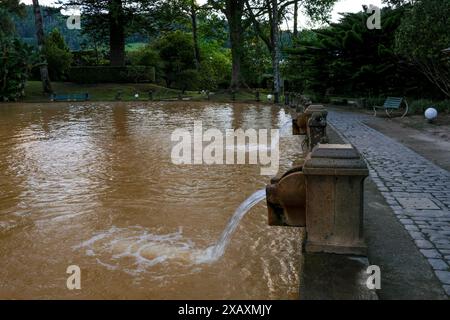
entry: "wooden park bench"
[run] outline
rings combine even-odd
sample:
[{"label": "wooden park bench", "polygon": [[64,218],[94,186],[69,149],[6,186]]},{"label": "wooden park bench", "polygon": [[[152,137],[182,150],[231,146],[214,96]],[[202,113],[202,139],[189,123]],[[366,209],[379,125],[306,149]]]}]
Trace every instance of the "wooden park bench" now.
[{"label": "wooden park bench", "polygon": [[[405,117],[409,111],[409,107],[407,102],[406,99],[399,97],[388,97],[385,101],[383,106],[374,106],[373,108],[375,117],[377,114],[377,109],[384,109],[388,117],[392,117],[394,113],[399,112],[401,113],[401,118]],[[404,105],[404,108],[401,107]]]},{"label": "wooden park bench", "polygon": [[52,102],[61,101],[88,101],[89,99],[89,94],[87,93],[77,93],[73,94],[52,94],[51,96],[51,100]]}]

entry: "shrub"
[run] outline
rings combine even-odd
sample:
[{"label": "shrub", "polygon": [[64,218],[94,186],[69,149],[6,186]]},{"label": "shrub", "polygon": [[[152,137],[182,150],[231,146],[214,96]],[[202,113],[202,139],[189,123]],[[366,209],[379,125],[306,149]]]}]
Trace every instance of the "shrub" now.
[{"label": "shrub", "polygon": [[443,112],[450,113],[450,100],[446,100],[439,102],[434,104],[434,105],[439,112]]},{"label": "shrub", "polygon": [[14,38],[0,36],[0,101],[15,101],[24,95],[24,91],[26,82],[30,73],[31,65],[35,58],[31,47]]},{"label": "shrub", "polygon": [[365,98],[366,106],[368,108],[372,108],[375,106],[382,106],[384,103],[386,99],[386,97],[381,97],[382,96],[378,97],[371,97]]},{"label": "shrub", "polygon": [[160,63],[160,60],[159,53],[151,47],[149,46],[145,46],[132,51],[127,52],[127,57],[131,64],[131,65],[146,66],[158,67]]},{"label": "shrub", "polygon": [[43,52],[47,60],[50,79],[55,80],[65,80],[69,69],[71,65],[73,57],[60,32],[56,28],[45,38],[45,43],[43,48]]},{"label": "shrub", "polygon": [[106,53],[101,50],[86,50],[82,51],[78,51],[72,52],[73,58],[73,66],[90,66],[107,65],[110,63],[109,62],[106,58]]},{"label": "shrub", "polygon": [[161,37],[157,39],[154,45],[154,48],[159,51],[159,55],[163,65],[162,69],[163,77],[166,82],[167,87],[169,87],[174,83],[176,83],[178,78],[182,72],[193,69],[195,68],[194,59],[194,47],[191,35],[178,30],[177,31],[164,33]]},{"label": "shrub", "polygon": [[177,88],[183,91],[183,93],[187,90],[196,90],[200,89],[199,86],[199,74],[197,70],[193,69],[188,69],[180,72],[179,72],[175,83]]},{"label": "shrub", "polygon": [[216,90],[222,87],[228,87],[231,76],[231,54],[229,49],[223,49],[216,43],[202,43],[200,48],[201,56],[202,57],[199,69],[199,85],[200,89],[211,90]]},{"label": "shrub", "polygon": [[415,100],[411,102],[409,106],[410,108],[409,114],[418,114],[422,113],[428,108],[434,105],[432,100],[424,99],[418,99],[420,100]]},{"label": "shrub", "polygon": [[155,70],[153,67],[139,66],[115,67],[109,66],[89,66],[85,67],[72,67],[69,72],[69,80],[78,83],[110,83],[151,82],[155,82]]},{"label": "shrub", "polygon": [[431,107],[435,108],[438,112],[445,112],[449,113],[450,111],[450,100],[445,100],[437,102],[431,101],[433,100],[423,99],[419,99],[421,100],[416,100],[411,103],[410,106],[410,113],[413,114],[422,114],[427,108]]}]

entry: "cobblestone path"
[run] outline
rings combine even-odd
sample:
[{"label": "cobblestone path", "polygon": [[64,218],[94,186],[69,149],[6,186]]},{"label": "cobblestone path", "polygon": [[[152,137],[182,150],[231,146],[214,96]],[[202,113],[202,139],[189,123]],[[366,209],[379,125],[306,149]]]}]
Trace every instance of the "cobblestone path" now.
[{"label": "cobblestone path", "polygon": [[330,111],[329,116],[329,122],[363,154],[369,167],[371,177],[399,220],[411,236],[416,245],[429,262],[435,273],[443,285],[445,291],[450,297],[450,172],[444,170],[402,144],[365,125],[363,121],[371,116],[361,114]]}]

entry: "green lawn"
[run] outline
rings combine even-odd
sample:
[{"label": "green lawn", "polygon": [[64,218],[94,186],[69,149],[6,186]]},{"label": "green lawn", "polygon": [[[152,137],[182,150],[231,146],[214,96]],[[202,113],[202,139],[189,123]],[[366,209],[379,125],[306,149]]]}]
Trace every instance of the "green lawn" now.
[{"label": "green lawn", "polygon": [[139,42],[137,43],[132,43],[126,44],[125,49],[128,52],[137,50],[142,48],[146,46],[147,44],[148,43],[143,43]]},{"label": "green lawn", "polygon": [[[149,101],[149,92],[153,90],[153,100],[177,99],[181,91],[167,88],[153,84],[135,84],[131,83],[125,84],[78,84],[67,82],[53,82],[52,85],[55,94],[89,93],[91,101],[115,101],[117,92],[122,91],[122,101],[136,101],[134,96],[137,92],[140,98],[136,100]],[[20,101],[25,102],[50,102],[50,97],[42,94],[42,86],[40,81],[29,81],[26,86],[25,93],[25,97]],[[255,92],[248,90],[243,90],[236,93],[235,102],[255,102]],[[232,95],[227,91],[223,90],[210,95],[210,100],[218,102],[232,102]],[[193,91],[187,91],[184,96],[196,101],[207,100],[207,96]],[[267,91],[261,91],[260,96],[261,102],[267,102]]]},{"label": "green lawn", "polygon": [[[149,90],[153,91],[153,96],[155,100],[170,99],[176,98],[180,91],[163,87],[153,84],[78,84],[66,82],[52,82],[53,91],[58,94],[89,93],[91,101],[114,101],[118,92],[122,90],[122,100],[127,101],[135,100],[134,96],[137,92],[139,95],[139,100],[149,100]],[[28,102],[38,102],[49,101],[50,97],[43,95],[42,90],[41,82],[37,81],[29,81],[26,86],[24,99],[21,101]]]}]

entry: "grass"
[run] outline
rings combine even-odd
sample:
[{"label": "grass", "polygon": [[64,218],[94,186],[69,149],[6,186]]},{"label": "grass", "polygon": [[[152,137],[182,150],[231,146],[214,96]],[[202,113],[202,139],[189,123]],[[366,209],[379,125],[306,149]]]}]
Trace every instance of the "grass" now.
[{"label": "grass", "polygon": [[[139,93],[139,100],[148,100],[150,90],[153,91],[153,97],[155,100],[172,99],[177,98],[180,91],[163,87],[153,84],[101,84],[78,84],[66,82],[52,82],[53,91],[58,94],[89,93],[91,101],[115,101],[117,93],[120,91],[122,92],[122,100],[127,101],[135,101],[134,94]],[[37,81],[29,81],[26,86],[24,99],[20,100],[23,102],[47,102],[50,100],[49,96],[43,95],[41,82]]]},{"label": "grass", "polygon": [[135,51],[140,49],[146,46],[148,44],[146,43],[139,42],[135,43],[132,43],[126,44],[125,49],[128,52]]},{"label": "grass", "polygon": [[[168,100],[177,99],[181,92],[180,90],[172,89],[153,84],[135,84],[131,83],[121,84],[79,84],[67,82],[52,82],[53,91],[57,94],[89,93],[91,101],[116,101],[116,95],[120,90],[122,93],[121,101],[137,101],[135,100],[145,101],[149,101],[149,92],[152,91],[154,100]],[[19,102],[50,102],[50,97],[42,94],[42,86],[40,81],[29,81],[26,86],[25,93],[25,97]],[[235,94],[235,102],[255,102],[255,93],[250,90],[242,90]],[[210,94],[210,100],[216,102],[232,102],[232,95],[227,91],[223,90]],[[182,96],[189,98],[194,101],[206,101],[208,96],[192,91],[188,91]],[[267,103],[267,92],[260,89],[260,98],[262,103]],[[140,94],[138,100],[134,97],[136,93]]]}]

